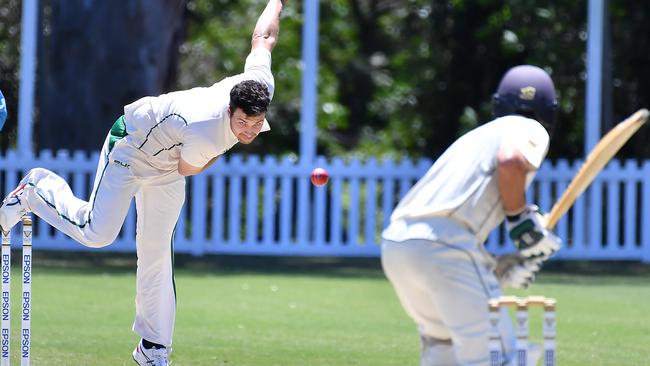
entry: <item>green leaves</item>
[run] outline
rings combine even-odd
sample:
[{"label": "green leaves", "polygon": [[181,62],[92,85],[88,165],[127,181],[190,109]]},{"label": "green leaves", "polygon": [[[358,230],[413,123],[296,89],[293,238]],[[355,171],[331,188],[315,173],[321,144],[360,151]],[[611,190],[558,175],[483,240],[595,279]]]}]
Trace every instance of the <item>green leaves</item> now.
[{"label": "green leaves", "polygon": [[[362,0],[320,1],[320,45],[318,137],[318,154],[368,156],[378,154],[394,156],[435,157],[463,132],[491,118],[491,97],[503,72],[513,65],[527,63],[538,65],[550,72],[556,84],[560,97],[559,125],[553,140],[549,157],[581,157],[585,107],[586,1],[542,4],[532,0],[433,1],[429,0],[390,1]],[[184,86],[200,85],[241,70],[249,45],[249,35],[265,0],[219,1],[195,0],[192,7],[181,73]],[[275,131],[251,147],[253,152],[283,154],[298,151],[301,84],[301,65],[303,10],[301,1],[295,1],[285,8],[278,45],[274,51],[274,72],[276,76],[277,92],[271,110]],[[650,89],[639,82],[650,70],[641,66],[646,60],[650,43],[634,35],[650,33],[650,26],[638,14],[649,13],[641,8],[630,12],[631,5],[618,1],[610,2],[613,43],[613,121],[650,97]],[[650,156],[650,145],[638,143],[636,149]],[[634,9],[650,5],[634,4]]]}]

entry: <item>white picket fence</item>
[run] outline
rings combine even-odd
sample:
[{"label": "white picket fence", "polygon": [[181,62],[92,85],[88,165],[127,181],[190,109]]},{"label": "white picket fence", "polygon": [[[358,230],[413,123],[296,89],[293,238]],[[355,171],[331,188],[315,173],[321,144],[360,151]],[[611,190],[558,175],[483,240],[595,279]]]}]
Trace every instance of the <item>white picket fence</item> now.
[{"label": "white picket fence", "polygon": [[[176,230],[175,248],[178,253],[304,256],[379,256],[379,236],[395,204],[430,166],[431,160],[378,161],[374,160],[344,162],[339,159],[328,160],[322,157],[308,165],[285,158],[231,155],[218,161],[207,172],[189,179],[187,200]],[[650,262],[650,162],[612,161],[564,219],[559,222],[556,230],[566,243],[556,258],[583,260],[632,260]],[[72,154],[62,151],[54,155],[46,151],[31,159],[25,159],[11,153],[0,157],[0,180],[3,194],[12,190],[26,171],[34,167],[45,167],[68,179],[76,196],[87,198],[91,192],[98,154],[90,156],[80,152]],[[543,209],[548,210],[576,172],[581,162],[569,163],[563,160],[556,164],[544,163],[528,196]],[[35,223],[34,244],[38,250],[89,250],[37,219]],[[118,239],[101,251],[134,251],[135,217],[132,207]],[[487,245],[492,252],[501,253],[513,250],[502,227],[490,236]],[[330,174],[330,183],[324,187],[313,187],[309,181],[309,174],[314,166],[326,167]]]}]

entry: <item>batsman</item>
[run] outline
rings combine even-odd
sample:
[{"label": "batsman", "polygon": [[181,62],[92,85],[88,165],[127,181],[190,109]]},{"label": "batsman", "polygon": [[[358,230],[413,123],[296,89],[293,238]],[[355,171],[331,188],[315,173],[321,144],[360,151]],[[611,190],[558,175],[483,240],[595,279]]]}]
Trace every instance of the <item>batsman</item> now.
[{"label": "batsman", "polygon": [[[502,78],[493,99],[495,119],[466,133],[451,145],[398,204],[391,216],[389,225],[383,232],[381,259],[383,268],[407,314],[415,321],[421,342],[420,366],[449,365],[488,365],[488,299],[498,297],[504,287],[525,288],[532,282],[542,263],[561,247],[560,239],[544,227],[544,216],[536,206],[527,204],[526,191],[546,155],[556,118],[557,100],[553,81],[543,69],[529,65],[520,65],[508,70]],[[483,246],[490,232],[505,220],[512,240],[518,249],[515,254],[494,258]],[[515,340],[512,323],[504,308],[501,313],[501,328],[502,352],[508,363],[513,361]],[[539,352],[530,351],[532,358],[539,357]]]},{"label": "batsman", "polygon": [[271,71],[271,53],[278,39],[280,14],[287,0],[269,0],[257,21],[252,36],[250,53],[247,57],[243,73],[222,80],[208,87],[200,87],[156,96],[144,97],[124,107],[124,114],[115,121],[106,138],[100,156],[92,193],[88,201],[75,197],[64,179],[48,170],[37,168],[30,171],[0,205],[0,228],[9,231],[25,212],[32,212],[59,230],[86,246],[99,248],[111,244],[119,233],[132,199],[135,198],[137,217],[136,245],[137,249],[136,309],[133,330],[142,338],[131,355],[137,364],[151,366],[168,365],[175,319],[176,307],[173,261],[173,242],[175,226],[185,199],[185,177],[201,173],[221,155],[238,143],[249,144],[261,133],[270,129],[265,115],[274,92],[274,78]]}]

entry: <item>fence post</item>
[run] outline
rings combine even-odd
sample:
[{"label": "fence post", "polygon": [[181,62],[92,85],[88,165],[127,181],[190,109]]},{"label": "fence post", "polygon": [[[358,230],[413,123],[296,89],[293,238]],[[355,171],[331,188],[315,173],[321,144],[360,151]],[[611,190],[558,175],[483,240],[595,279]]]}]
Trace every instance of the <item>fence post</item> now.
[{"label": "fence post", "polygon": [[242,238],[240,218],[242,217],[242,209],[241,205],[242,201],[242,167],[245,165],[241,155],[235,154],[228,160],[234,169],[231,170],[232,174],[229,178],[228,210],[227,214],[228,236],[226,242],[233,246],[241,246]]},{"label": "fence post", "polygon": [[[387,227],[390,222],[390,217],[394,207],[394,203],[395,199],[394,194],[394,185],[395,179],[392,175],[384,174],[382,182],[382,196],[381,200],[382,216],[382,230]],[[396,165],[393,159],[389,158],[383,161],[382,167],[385,172],[394,172],[396,168]]]},{"label": "fence post", "polygon": [[276,230],[275,225],[276,221],[275,217],[276,211],[276,195],[277,187],[276,183],[278,166],[279,164],[275,157],[271,155],[267,155],[264,159],[262,171],[264,172],[263,184],[264,188],[263,203],[263,210],[262,214],[263,218],[262,233],[262,241],[265,246],[271,247],[276,240]]},{"label": "fence post", "polygon": [[[312,241],[315,246],[324,246],[327,240],[326,237],[328,219],[326,215],[327,202],[326,202],[329,190],[329,186],[327,185],[323,187],[314,187],[313,199],[314,199],[312,214],[313,232]],[[315,166],[324,167],[328,165],[326,158],[322,156],[318,156]]]},{"label": "fence post", "polygon": [[261,162],[258,155],[252,155],[247,160],[246,165],[248,166],[247,173],[244,177],[246,186],[246,194],[245,199],[246,203],[245,210],[243,213],[246,225],[244,237],[244,243],[254,245],[258,240],[259,235],[258,230],[258,223],[261,216],[258,211],[258,204],[259,183],[261,174],[259,173],[265,171],[261,166]]},{"label": "fence post", "polygon": [[648,223],[650,219],[650,161],[645,161],[643,165],[642,184],[642,202],[641,209],[642,211],[641,216],[641,261],[644,263],[650,263],[650,231]]},{"label": "fence post", "polygon": [[622,167],[619,160],[615,159],[609,163],[601,173],[608,193],[605,197],[605,210],[606,216],[603,224],[606,225],[607,235],[603,238],[605,251],[609,252],[617,250],[621,250],[619,237],[620,229],[620,214],[619,210],[620,204],[620,191],[619,180],[616,173],[622,171]]},{"label": "fence post", "polygon": [[281,162],[281,166],[280,168],[283,172],[280,181],[280,197],[282,197],[279,208],[280,212],[279,239],[279,244],[283,246],[289,246],[293,240],[292,231],[294,225],[294,214],[293,210],[294,200],[292,178],[288,172],[289,172],[294,163],[290,157],[285,157]]},{"label": "fence post", "polygon": [[376,244],[377,219],[380,215],[378,210],[376,209],[377,205],[377,169],[378,167],[376,159],[373,157],[368,160],[365,166],[366,173],[365,180],[365,209],[363,217],[364,217],[364,244],[368,246]]},{"label": "fence post", "polygon": [[337,249],[341,246],[343,238],[343,206],[342,202],[343,198],[343,182],[345,177],[344,162],[339,158],[335,158],[330,168],[330,179],[332,188],[330,208],[330,243],[332,247]]},{"label": "fence post", "polygon": [[621,247],[625,252],[634,253],[636,250],[636,233],[639,226],[643,226],[636,218],[641,216],[636,211],[638,199],[637,185],[639,181],[643,182],[643,176],[639,177],[637,173],[641,170],[635,159],[629,159],[625,161],[624,167],[619,173],[624,185],[624,210],[622,223],[623,227],[621,229],[623,234]]}]

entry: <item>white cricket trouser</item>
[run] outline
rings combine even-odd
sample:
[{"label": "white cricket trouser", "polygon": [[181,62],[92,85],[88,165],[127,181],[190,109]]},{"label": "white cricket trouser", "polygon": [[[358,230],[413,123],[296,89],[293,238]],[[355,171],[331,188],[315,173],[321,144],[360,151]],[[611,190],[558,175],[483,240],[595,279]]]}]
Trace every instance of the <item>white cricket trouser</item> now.
[{"label": "white cricket trouser", "polygon": [[[488,299],[499,296],[501,292],[498,282],[490,268],[490,264],[484,253],[473,242],[473,237],[467,234],[467,239],[457,240],[453,243],[416,239],[399,242],[383,240],[381,258],[384,271],[393,286],[402,305],[407,313],[417,324],[421,337],[433,341],[422,343],[421,366],[456,365],[488,365],[489,357],[488,336],[490,327],[489,322]],[[506,309],[502,309],[500,323],[504,355],[513,351],[515,340],[511,321]]]},{"label": "white cricket trouser", "polygon": [[174,325],[176,300],[173,273],[173,239],[174,231],[185,197],[185,179],[176,171],[162,172],[151,167],[144,159],[144,153],[121,139],[109,150],[109,136],[104,144],[99,161],[93,191],[88,202],[75,197],[65,180],[52,172],[41,168],[31,170],[21,182],[27,184],[24,195],[31,211],[54,227],[88,247],[101,247],[111,244],[119,233],[133,197],[136,201],[137,222],[136,243],[137,249],[136,312],[133,330],[144,339],[167,346],[171,346]]}]

